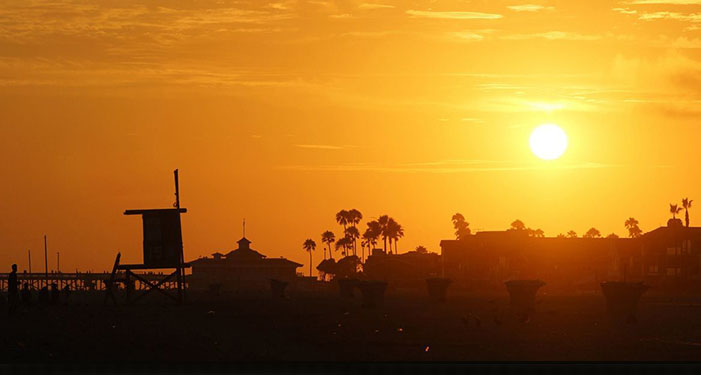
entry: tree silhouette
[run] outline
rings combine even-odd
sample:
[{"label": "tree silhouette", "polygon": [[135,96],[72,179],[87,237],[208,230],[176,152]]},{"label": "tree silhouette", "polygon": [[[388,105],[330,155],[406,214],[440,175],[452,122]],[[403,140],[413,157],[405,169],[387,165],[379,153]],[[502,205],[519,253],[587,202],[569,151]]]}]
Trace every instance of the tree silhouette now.
[{"label": "tree silhouette", "polygon": [[351,244],[351,247],[353,251],[353,255],[357,255],[355,253],[355,244],[357,240],[360,236],[360,234],[358,230],[355,226],[351,226],[345,229],[345,237],[349,238],[349,244]]},{"label": "tree silhouette", "polygon": [[566,238],[565,234],[561,233],[557,235],[556,238]]},{"label": "tree silhouette", "polygon": [[676,219],[676,214],[677,214],[683,209],[677,206],[679,205],[675,204],[670,204],[670,208],[669,209],[673,216],[673,219]]},{"label": "tree silhouette", "polygon": [[367,223],[367,227],[363,235],[363,236],[369,243],[369,248],[368,255],[371,255],[371,251],[375,248],[378,240],[382,233],[382,226],[376,219]]},{"label": "tree silhouette", "polygon": [[615,239],[620,237],[617,234],[613,233],[610,234],[605,237],[609,239]]},{"label": "tree silhouette", "polygon": [[635,218],[631,217],[630,218],[626,220],[624,224],[627,229],[629,233],[629,237],[633,238],[637,238],[641,236],[642,234],[642,230],[638,227],[639,222]]},{"label": "tree silhouette", "polygon": [[689,198],[685,198],[683,199],[682,200],[682,207],[684,208],[685,212],[685,224],[687,228],[688,228],[690,224],[689,215],[689,208],[691,208],[693,200],[687,199]]},{"label": "tree silhouette", "polygon": [[[336,215],[336,220],[339,225],[343,226],[343,233],[345,233],[348,223],[349,225],[350,217],[349,212],[346,210],[340,210]],[[344,242],[346,244],[343,246],[347,246],[348,244]],[[344,255],[346,249],[344,247]]]},{"label": "tree silhouette", "polygon": [[[357,228],[357,224],[359,224],[363,217],[362,213],[356,209],[352,209],[348,211],[347,210],[347,215],[348,223],[352,225],[356,232],[360,233],[359,232]],[[356,240],[360,237],[359,233],[358,236],[354,238],[353,243],[353,251],[354,255],[357,255],[356,248]]]},{"label": "tree silhouette", "polygon": [[308,239],[303,243],[303,247],[305,251],[309,252],[310,258],[310,268],[309,266],[310,274],[310,278],[312,275],[312,253],[315,249],[316,248],[316,244],[312,239]]},{"label": "tree silhouette", "polygon": [[347,254],[346,250],[347,250],[351,242],[351,240],[347,237],[343,237],[336,241],[335,248],[337,251],[340,247],[342,250],[342,255],[345,257]]},{"label": "tree silhouette", "polygon": [[[326,231],[322,233],[322,243],[326,244],[327,247],[329,252],[329,258],[333,258],[332,255],[331,248],[331,244],[335,242],[335,236],[333,232],[329,231]],[[326,259],[326,248],[324,248],[324,259]]]},{"label": "tree silhouette", "polygon": [[567,232],[567,237],[570,238],[577,238],[577,235],[575,231],[573,230],[571,230]]},{"label": "tree silhouette", "polygon": [[397,243],[399,239],[400,238],[404,236],[404,234],[403,227],[397,222],[392,218],[391,217],[388,224],[390,235],[390,240],[394,240],[394,254],[398,253]]},{"label": "tree silhouette", "polygon": [[362,249],[361,260],[363,260],[364,262],[365,256],[365,247],[369,248],[368,249],[368,255],[371,255],[371,251],[377,236],[372,230],[369,226],[365,231],[362,236],[363,241],[361,243]]},{"label": "tree silhouette", "polygon": [[425,254],[428,252],[427,248],[421,245],[420,245],[415,248],[416,253]]},{"label": "tree silhouette", "polygon": [[384,252],[387,253],[387,239],[389,238],[389,234],[388,225],[390,219],[388,215],[382,215],[377,220],[380,226],[380,233],[383,239],[384,244],[383,247]]},{"label": "tree silhouette", "polygon": [[601,236],[601,234],[599,230],[593,227],[592,226],[583,236],[583,238],[600,238]]},{"label": "tree silhouette", "polygon": [[509,230],[514,230],[519,231],[524,230],[526,229],[525,225],[521,220],[517,219],[511,223],[511,228],[510,226]]},{"label": "tree silhouette", "polygon": [[452,220],[455,231],[455,235],[457,240],[463,240],[467,238],[471,233],[471,231],[469,227],[469,223],[466,222],[464,217],[461,213],[457,213],[452,216]]},{"label": "tree silhouette", "polygon": [[537,229],[533,230],[529,228],[527,229],[529,232],[529,236],[539,238],[543,238],[544,236],[544,231],[541,229]]}]

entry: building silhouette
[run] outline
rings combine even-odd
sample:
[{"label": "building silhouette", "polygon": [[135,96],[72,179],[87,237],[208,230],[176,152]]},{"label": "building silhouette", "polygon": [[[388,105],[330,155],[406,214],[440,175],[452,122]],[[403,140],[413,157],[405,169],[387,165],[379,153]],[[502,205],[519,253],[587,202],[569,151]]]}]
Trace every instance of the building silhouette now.
[{"label": "building silhouette", "polygon": [[597,290],[601,282],[614,280],[643,281],[655,287],[685,288],[697,286],[701,288],[701,227],[684,227],[678,219],[669,221],[667,226],[660,227],[637,238],[565,238],[529,237],[526,231],[511,230],[479,232],[462,240],[441,240],[442,267],[444,275],[467,287],[481,288],[502,286],[503,281],[511,279],[541,279],[546,281],[550,290]]},{"label": "building silhouette", "polygon": [[250,247],[251,241],[244,237],[237,241],[239,247],[225,254],[217,252],[210,257],[204,257],[190,262],[193,271],[188,280],[190,288],[197,289],[206,289],[215,285],[220,284],[223,290],[246,290],[265,289],[269,288],[270,279],[276,279],[286,281],[291,281],[296,278],[296,269],[303,265],[283,258],[269,258]]}]

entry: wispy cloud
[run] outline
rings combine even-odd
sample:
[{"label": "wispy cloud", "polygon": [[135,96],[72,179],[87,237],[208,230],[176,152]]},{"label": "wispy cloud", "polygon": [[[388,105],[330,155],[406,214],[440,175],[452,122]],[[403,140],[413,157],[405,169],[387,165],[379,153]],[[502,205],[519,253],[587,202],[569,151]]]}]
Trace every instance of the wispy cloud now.
[{"label": "wispy cloud", "polygon": [[549,32],[526,34],[518,34],[508,35],[501,38],[504,39],[521,40],[530,39],[534,39],[561,40],[596,40],[601,39],[601,35],[588,35],[570,32],[556,31],[549,31]]},{"label": "wispy cloud", "polygon": [[637,12],[638,11],[626,8],[612,8],[612,10],[619,13],[631,15],[632,14],[636,14]]},{"label": "wispy cloud", "polygon": [[464,41],[480,41],[484,39],[484,36],[480,34],[472,32],[462,31],[464,32],[452,32],[448,34],[450,36],[459,40]]},{"label": "wispy cloud", "polygon": [[384,165],[365,163],[326,165],[290,165],[277,167],[277,169],[289,170],[306,171],[349,172],[408,173],[435,173],[439,174],[456,173],[489,172],[543,170],[561,170],[582,169],[615,168],[625,167],[625,165],[617,164],[607,164],[590,162],[570,163],[558,163],[554,164],[541,162],[529,163],[520,163],[509,161],[471,160],[448,160],[419,163]]},{"label": "wispy cloud", "polygon": [[392,5],[381,4],[373,3],[361,3],[358,8],[361,9],[371,9],[369,10],[376,9],[387,9],[396,8]]},{"label": "wispy cloud", "polygon": [[507,8],[513,11],[522,12],[535,12],[543,10],[552,10],[555,8],[551,6],[547,6],[532,4],[522,4],[524,5],[519,5],[507,6]]},{"label": "wispy cloud", "polygon": [[659,4],[680,5],[701,5],[701,0],[634,0],[629,2],[629,4]]},{"label": "wispy cloud", "polygon": [[307,149],[312,149],[333,150],[337,150],[345,148],[342,146],[331,145],[315,144],[314,144],[296,144],[295,147]]},{"label": "wispy cloud", "polygon": [[641,13],[638,19],[645,20],[649,20],[670,19],[682,21],[701,22],[701,13],[684,13],[664,11],[656,12]]},{"label": "wispy cloud", "polygon": [[429,11],[411,10],[407,10],[405,13],[413,17],[431,18],[442,19],[498,19],[504,17],[500,14],[488,13],[475,12],[453,11]]}]

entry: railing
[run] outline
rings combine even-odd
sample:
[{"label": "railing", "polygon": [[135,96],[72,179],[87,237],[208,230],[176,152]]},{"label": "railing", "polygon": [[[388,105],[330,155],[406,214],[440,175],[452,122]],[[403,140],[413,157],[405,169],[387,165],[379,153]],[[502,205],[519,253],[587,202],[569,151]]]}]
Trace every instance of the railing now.
[{"label": "railing", "polygon": [[[44,273],[17,273],[18,283],[18,287],[21,289],[25,283],[28,283],[31,289],[37,290],[55,283],[61,289],[67,286],[72,290],[105,290],[105,283],[111,278],[111,273],[49,273],[48,276]],[[168,276],[161,273],[155,273],[148,272],[137,274],[150,282],[157,282]],[[9,273],[0,273],[0,291],[6,292]],[[140,290],[147,289],[148,285],[138,280],[132,279],[135,290]],[[163,289],[177,289],[177,282],[174,280],[165,283],[160,287]],[[118,272],[115,276],[116,279],[124,279],[124,272]],[[190,276],[185,276],[186,281]]]}]

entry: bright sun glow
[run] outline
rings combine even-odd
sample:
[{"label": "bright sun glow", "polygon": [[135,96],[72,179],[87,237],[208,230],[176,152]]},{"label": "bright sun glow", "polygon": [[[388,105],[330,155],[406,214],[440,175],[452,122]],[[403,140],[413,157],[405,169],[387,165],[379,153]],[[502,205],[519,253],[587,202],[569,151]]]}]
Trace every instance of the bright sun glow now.
[{"label": "bright sun glow", "polygon": [[529,141],[532,152],[538,157],[545,160],[551,160],[559,158],[566,150],[568,143],[567,135],[565,133],[561,128],[553,124],[543,124],[545,125],[538,126],[532,133]]}]

